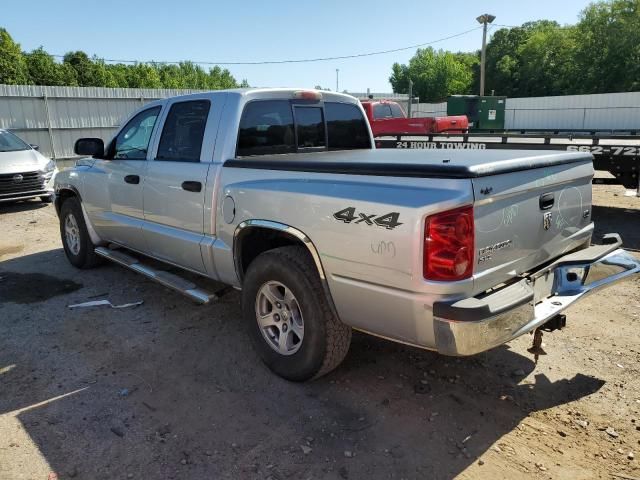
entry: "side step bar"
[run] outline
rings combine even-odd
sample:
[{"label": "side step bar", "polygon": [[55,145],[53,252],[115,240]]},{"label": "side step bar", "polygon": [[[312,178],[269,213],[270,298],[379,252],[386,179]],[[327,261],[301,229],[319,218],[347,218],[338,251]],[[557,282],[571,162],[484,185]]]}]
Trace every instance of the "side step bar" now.
[{"label": "side step bar", "polygon": [[190,298],[200,304],[207,304],[218,298],[217,294],[205,291],[199,288],[193,283],[177,275],[164,271],[155,269],[140,262],[138,258],[118,250],[102,247],[96,247],[94,252],[98,255],[136,272],[140,273],[146,277],[178,292]]}]

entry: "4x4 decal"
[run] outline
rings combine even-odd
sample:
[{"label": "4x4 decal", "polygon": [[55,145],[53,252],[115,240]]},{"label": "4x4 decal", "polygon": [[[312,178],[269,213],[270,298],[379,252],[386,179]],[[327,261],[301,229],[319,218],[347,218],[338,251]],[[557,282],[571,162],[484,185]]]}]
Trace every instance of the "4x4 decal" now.
[{"label": "4x4 decal", "polygon": [[353,223],[358,224],[363,223],[370,226],[375,225],[389,229],[393,229],[403,224],[399,222],[399,212],[393,212],[382,215],[373,214],[357,213],[355,207],[348,207],[346,208],[334,213],[333,216],[336,220],[346,223]]}]

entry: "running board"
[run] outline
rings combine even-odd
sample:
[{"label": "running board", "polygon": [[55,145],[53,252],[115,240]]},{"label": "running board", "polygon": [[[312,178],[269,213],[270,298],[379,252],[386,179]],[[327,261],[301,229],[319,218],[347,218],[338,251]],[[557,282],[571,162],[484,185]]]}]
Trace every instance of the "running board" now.
[{"label": "running board", "polygon": [[155,269],[149,266],[144,264],[137,258],[121,251],[104,247],[96,247],[94,251],[98,255],[130,269],[147,277],[190,298],[200,304],[207,304],[219,297],[216,293],[211,293],[201,289],[193,283],[177,275],[164,271]]}]

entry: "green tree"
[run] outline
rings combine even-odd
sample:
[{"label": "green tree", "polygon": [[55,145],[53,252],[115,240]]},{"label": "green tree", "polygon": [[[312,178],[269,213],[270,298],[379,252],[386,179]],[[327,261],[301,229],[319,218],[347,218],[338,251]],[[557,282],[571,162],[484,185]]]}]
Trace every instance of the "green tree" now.
[{"label": "green tree", "polygon": [[94,56],[90,63],[89,70],[92,79],[89,85],[99,87],[108,87],[113,88],[118,86],[116,79],[112,75],[110,70],[104,61]]},{"label": "green tree", "polygon": [[576,67],[575,58],[577,44],[574,27],[560,28],[552,26],[546,26],[532,32],[525,42],[520,45],[517,51],[520,62],[518,73],[518,91],[520,96],[564,95],[574,93],[576,89],[578,71]]},{"label": "green tree", "polygon": [[577,46],[575,60],[577,66],[581,73],[580,83],[576,86],[579,93],[595,93],[616,92],[640,90],[640,0],[613,0],[613,1],[593,3],[582,12],[577,27]]},{"label": "green tree", "polygon": [[81,86],[94,86],[93,71],[92,61],[87,54],[81,51],[77,51],[73,52],[69,52],[64,55],[63,62],[75,71],[78,85]]},{"label": "green tree", "polygon": [[436,50],[430,47],[423,49],[418,49],[415,55],[410,60],[408,65],[393,64],[392,73],[390,80],[395,93],[408,93],[409,78],[413,81],[413,93],[420,97],[420,101],[440,101],[453,94],[464,94],[469,93],[474,83],[472,64],[469,57],[460,54],[456,54],[442,50]]},{"label": "green tree", "polygon": [[[527,59],[526,55],[534,52],[539,45],[544,50],[544,33],[532,42],[528,49],[524,47],[532,36],[543,31],[547,34],[560,28],[557,22],[542,20],[540,21],[528,22],[519,27],[501,29],[495,32],[487,45],[486,54],[486,71],[485,75],[486,81],[485,91],[489,92],[493,89],[497,95],[516,96],[524,96],[528,94],[538,94],[529,87],[528,93],[524,92],[521,83],[523,65],[532,65],[532,62]],[[541,56],[542,52],[538,49],[537,54]]]},{"label": "green tree", "polygon": [[55,62],[54,58],[45,51],[42,46],[25,55],[25,58],[30,78],[29,83],[36,85],[49,85],[54,86],[61,85],[65,85],[65,80],[62,75],[63,72],[59,64]]},{"label": "green tree", "polygon": [[121,63],[116,64],[107,64],[106,67],[109,71],[113,80],[114,86],[121,88],[126,88],[130,87],[130,83],[129,66]]},{"label": "green tree", "polygon": [[239,87],[235,79],[231,74],[229,70],[225,69],[221,69],[218,65],[209,70],[208,75],[208,83],[207,88],[212,89],[226,89]]},{"label": "green tree", "polygon": [[163,86],[158,69],[152,65],[142,63],[138,63],[128,68],[129,87],[136,88],[162,88]]},{"label": "green tree", "polygon": [[0,28],[0,84],[7,84],[16,85],[29,83],[29,73],[27,64],[19,44],[15,43],[10,35],[4,28]]}]

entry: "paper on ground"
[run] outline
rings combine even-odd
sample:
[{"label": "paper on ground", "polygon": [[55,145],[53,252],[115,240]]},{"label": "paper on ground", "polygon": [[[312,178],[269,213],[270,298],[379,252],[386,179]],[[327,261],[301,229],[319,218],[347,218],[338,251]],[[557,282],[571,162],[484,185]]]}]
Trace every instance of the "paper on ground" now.
[{"label": "paper on ground", "polygon": [[84,308],[100,306],[109,306],[116,309],[132,307],[137,306],[143,304],[143,301],[141,301],[119,305],[114,305],[108,300],[104,299],[100,300],[86,302],[78,304],[70,305],[67,307],[71,309],[78,308]]}]

